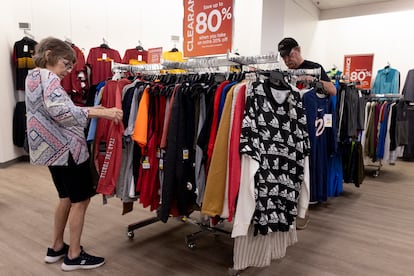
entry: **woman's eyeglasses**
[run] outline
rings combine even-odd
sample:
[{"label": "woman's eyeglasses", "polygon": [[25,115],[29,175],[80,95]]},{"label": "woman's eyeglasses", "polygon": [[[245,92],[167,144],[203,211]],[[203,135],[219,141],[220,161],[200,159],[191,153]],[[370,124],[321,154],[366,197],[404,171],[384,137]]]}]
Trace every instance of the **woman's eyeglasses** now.
[{"label": "woman's eyeglasses", "polygon": [[61,60],[64,65],[66,70],[72,70],[73,68],[73,63],[72,63],[69,61],[65,59],[61,58]]}]

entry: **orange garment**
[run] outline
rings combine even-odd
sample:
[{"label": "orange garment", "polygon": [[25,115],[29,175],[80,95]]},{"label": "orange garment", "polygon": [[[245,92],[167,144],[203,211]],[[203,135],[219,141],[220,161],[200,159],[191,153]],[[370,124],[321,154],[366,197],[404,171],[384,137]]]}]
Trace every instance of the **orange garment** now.
[{"label": "orange garment", "polygon": [[131,136],[134,141],[140,146],[142,153],[144,153],[147,143],[148,127],[148,121],[149,99],[149,86],[147,86],[144,90],[140,101],[136,118],[134,126],[134,130],[132,136]]}]

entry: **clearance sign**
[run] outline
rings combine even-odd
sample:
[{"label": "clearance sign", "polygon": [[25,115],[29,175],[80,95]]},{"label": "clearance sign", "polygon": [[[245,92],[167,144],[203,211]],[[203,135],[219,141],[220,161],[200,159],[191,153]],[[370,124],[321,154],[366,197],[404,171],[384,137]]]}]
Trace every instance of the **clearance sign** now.
[{"label": "clearance sign", "polygon": [[343,74],[345,78],[351,82],[358,82],[361,84],[357,86],[360,89],[371,89],[372,70],[374,54],[360,54],[356,55],[344,55],[344,69]]},{"label": "clearance sign", "polygon": [[232,40],[232,24],[233,0],[184,0],[184,22],[183,27],[184,47],[184,57],[190,57],[223,54],[227,53],[228,50],[231,50]]}]

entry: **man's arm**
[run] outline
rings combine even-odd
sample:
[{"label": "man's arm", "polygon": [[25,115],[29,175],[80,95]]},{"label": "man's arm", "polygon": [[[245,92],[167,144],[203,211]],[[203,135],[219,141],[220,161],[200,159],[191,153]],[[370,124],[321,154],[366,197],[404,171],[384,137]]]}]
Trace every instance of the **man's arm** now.
[{"label": "man's arm", "polygon": [[331,81],[327,81],[321,80],[319,81],[322,82],[324,90],[326,91],[326,93],[332,96],[336,95],[336,88],[332,82]]}]

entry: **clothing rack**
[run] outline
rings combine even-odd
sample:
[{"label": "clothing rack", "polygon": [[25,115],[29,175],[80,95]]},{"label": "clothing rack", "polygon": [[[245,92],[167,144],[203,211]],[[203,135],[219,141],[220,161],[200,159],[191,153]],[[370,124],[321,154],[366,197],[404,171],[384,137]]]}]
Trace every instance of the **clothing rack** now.
[{"label": "clothing rack", "polygon": [[[231,57],[228,55],[225,57],[212,57],[196,58],[190,59],[184,62],[177,62],[165,61],[160,64],[130,65],[115,63],[112,64],[112,72],[122,71],[133,72],[158,71],[164,69],[184,69],[188,72],[203,68],[208,68],[208,69],[216,72],[222,67],[238,66],[243,65],[247,66],[261,64],[273,64],[278,66],[278,71],[282,72],[291,76],[313,75],[318,79],[321,74],[321,69],[315,69],[280,70],[279,55],[243,56],[237,56]],[[230,235],[232,233],[225,230],[221,227],[212,226],[209,219],[201,219],[201,221],[194,220],[188,216],[182,216],[177,218],[182,222],[186,222],[199,226],[200,230],[185,237],[185,241],[188,247],[191,249],[195,248],[195,240],[201,235],[207,233],[218,233]],[[127,228],[127,235],[130,240],[134,237],[134,230],[135,230],[160,221],[161,220],[156,216],[135,223],[129,224]],[[258,71],[253,70],[251,73],[246,72],[245,78],[256,80]]]},{"label": "clothing rack", "polygon": [[241,56],[237,55],[231,56],[228,53],[227,58],[228,60],[239,64],[240,65],[250,65],[259,64],[276,63],[280,63],[279,58],[279,56],[274,54],[263,55],[249,56]]},{"label": "clothing rack", "polygon": [[[112,62],[112,70],[114,73],[121,72],[141,73],[148,72],[155,72],[160,73],[160,70],[177,69],[184,69],[192,72],[195,69],[208,68],[215,71],[219,70],[219,67],[224,67],[240,65],[237,63],[221,57],[208,57],[206,58],[196,58],[182,62],[175,62],[165,61],[161,64],[128,65]],[[183,222],[191,223],[200,227],[200,230],[185,237],[185,241],[189,249],[194,249],[196,245],[195,241],[199,236],[208,232],[225,234],[230,235],[231,233],[219,227],[212,226],[205,220],[198,221],[187,216],[182,216],[177,218]],[[160,219],[156,216],[135,223],[129,224],[127,228],[127,235],[129,239],[134,239],[134,230],[147,226],[160,221]]]},{"label": "clothing rack", "polygon": [[317,68],[313,69],[287,69],[286,71],[292,75],[297,76],[309,75],[314,76],[319,78],[321,75],[321,68]]},{"label": "clothing rack", "polygon": [[221,67],[234,66],[240,65],[236,62],[234,62],[224,58],[216,57],[206,57],[204,58],[194,58],[190,59],[185,62],[179,62],[165,61],[161,64],[167,69],[182,69],[189,70],[205,68],[210,68],[217,71],[217,67]]},{"label": "clothing rack", "polygon": [[[187,209],[182,211],[179,216],[174,216],[174,219],[183,222],[192,224],[198,227],[195,232],[185,236],[185,242],[188,248],[193,249],[196,247],[196,240],[202,236],[208,234],[224,234],[230,238],[231,231],[222,226],[226,226],[226,220],[220,218],[220,215],[213,215],[207,216],[201,213],[199,218],[193,208],[190,210]],[[237,62],[220,57],[215,58],[201,58],[189,60],[181,63],[164,62],[159,64],[160,68],[165,69],[173,68],[174,69],[184,69],[188,71],[178,75],[177,78],[185,81],[190,77],[198,75],[190,73],[196,69],[206,68],[220,71],[221,67],[240,66],[240,60]],[[160,221],[167,222],[166,216],[170,213],[170,220],[172,211],[155,207],[151,210],[158,210],[151,217],[128,225],[127,230],[127,236],[130,240],[134,238],[134,230],[147,226]],[[112,65],[112,71],[123,71],[132,72],[130,71],[143,72],[152,68],[145,65],[137,65],[115,64]],[[320,76],[320,70],[284,70],[280,70],[276,73],[282,72],[286,78],[292,76],[308,75]],[[279,65],[277,58],[274,56],[260,56],[255,58],[245,58],[250,61],[248,65],[261,64],[275,64]],[[241,75],[246,79],[250,79],[253,81],[257,81],[262,72],[257,70],[249,70],[250,72],[244,71]],[[232,271],[232,275],[237,275],[238,271]],[[219,75],[226,75],[218,71]],[[162,80],[159,86],[163,86]],[[207,72],[215,74],[215,72]],[[292,88],[288,85],[288,89]]]},{"label": "clothing rack", "polygon": [[[404,95],[400,94],[393,94],[389,93],[385,94],[374,94],[372,93],[368,95],[368,100],[379,100],[383,101],[390,100],[395,100],[402,99]],[[374,168],[374,170],[372,174],[373,177],[378,177],[380,173],[380,171],[382,167],[382,159],[381,159],[376,162],[370,163],[372,164],[366,164],[365,166],[369,167]]]},{"label": "clothing rack", "polygon": [[404,96],[401,94],[371,94],[373,93],[369,94],[369,98],[372,99],[400,99]]},{"label": "clothing rack", "polygon": [[159,73],[159,71],[165,68],[160,64],[150,64],[132,65],[113,62],[112,60],[111,69],[113,73],[122,72],[130,72],[134,74],[138,73],[149,72],[155,72]]}]

